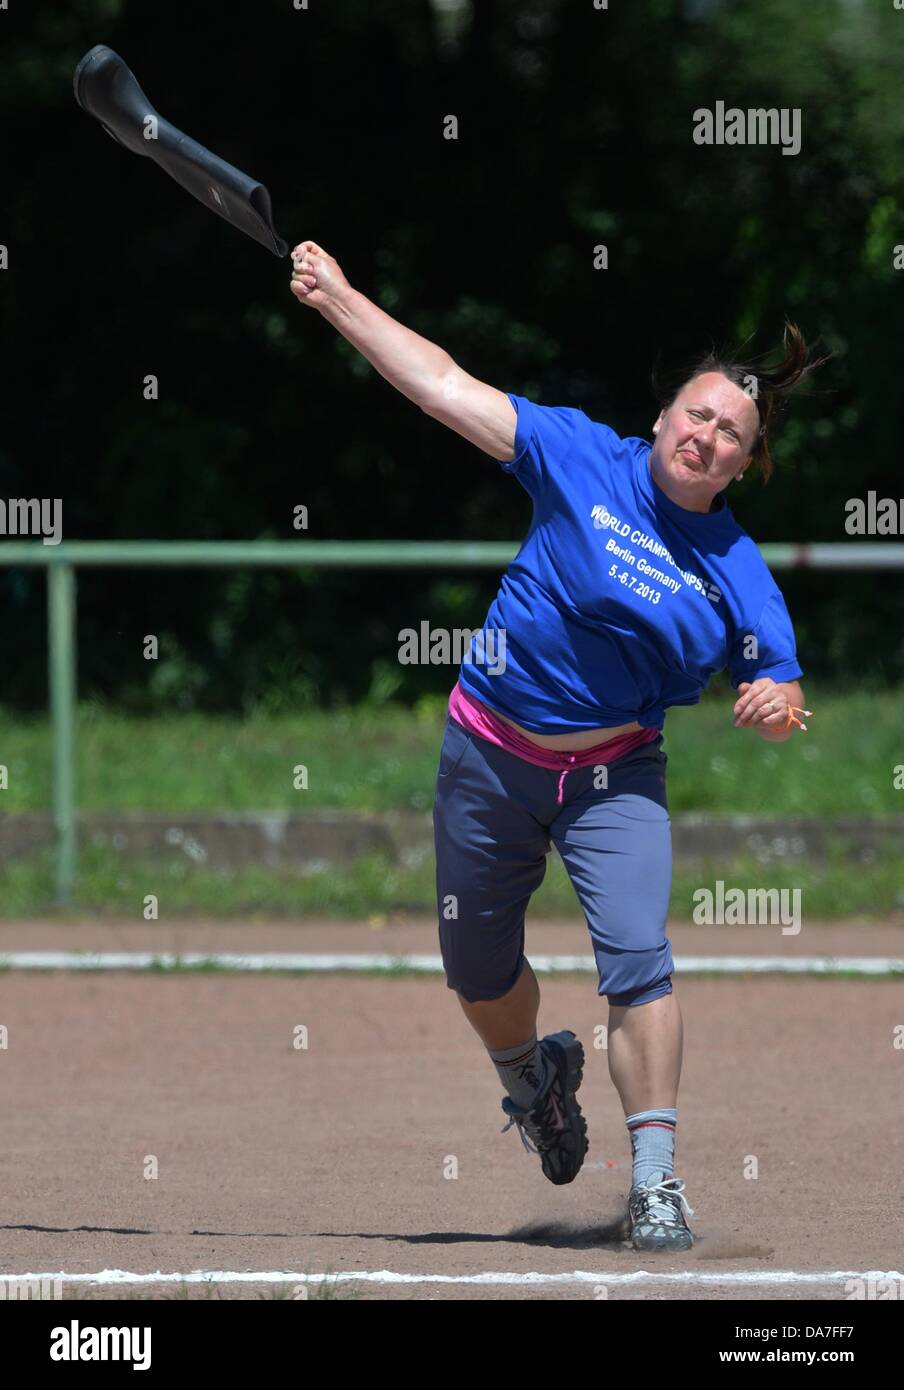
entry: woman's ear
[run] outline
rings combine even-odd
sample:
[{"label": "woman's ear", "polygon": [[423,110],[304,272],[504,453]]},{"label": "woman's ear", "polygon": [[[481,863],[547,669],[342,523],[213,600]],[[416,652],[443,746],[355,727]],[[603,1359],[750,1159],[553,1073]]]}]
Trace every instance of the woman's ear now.
[{"label": "woman's ear", "polygon": [[663,420],[664,411],[660,411],[660,413],[653,425],[653,433],[655,436],[658,432]]}]

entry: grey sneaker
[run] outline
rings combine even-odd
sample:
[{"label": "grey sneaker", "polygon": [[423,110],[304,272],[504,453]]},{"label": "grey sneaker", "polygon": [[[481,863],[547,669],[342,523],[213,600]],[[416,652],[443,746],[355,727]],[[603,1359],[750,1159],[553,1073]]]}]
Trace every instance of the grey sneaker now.
[{"label": "grey sneaker", "polygon": [[628,1199],[628,1211],[630,1226],[630,1240],[634,1249],[642,1251],[663,1250],[683,1251],[691,1248],[695,1239],[686,1222],[684,1211],[690,1216],[695,1215],[683,1195],[684,1181],[659,1171],[653,1174],[647,1182],[631,1188]]},{"label": "grey sneaker", "polygon": [[563,1031],[543,1038],[538,1047],[551,1064],[549,1080],[545,1089],[529,1109],[517,1106],[508,1096],[502,1100],[503,1112],[511,1118],[501,1133],[516,1125],[526,1151],[540,1155],[543,1173],[553,1183],[559,1185],[571,1182],[579,1172],[588,1149],[585,1120],[574,1094],[581,1084],[584,1058],[582,1045],[571,1031]]}]

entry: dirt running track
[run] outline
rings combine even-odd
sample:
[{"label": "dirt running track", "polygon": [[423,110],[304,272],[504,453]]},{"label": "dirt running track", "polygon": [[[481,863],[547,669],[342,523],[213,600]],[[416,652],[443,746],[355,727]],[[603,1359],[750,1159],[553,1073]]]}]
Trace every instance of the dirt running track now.
[{"label": "dirt running track", "polygon": [[[698,1243],[682,1257],[641,1256],[622,1245],[620,1226],[630,1172],[629,1143],[604,1052],[593,1047],[594,1027],[608,1019],[592,978],[544,978],[540,1032],[572,1027],[588,1053],[581,1096],[591,1135],[588,1161],[572,1186],[554,1188],[504,1124],[496,1075],[442,978],[12,973],[0,974],[0,1022],[9,1030],[0,1070],[0,1274],[128,1271],[391,1272],[414,1275],[589,1274],[589,1279],[558,1284],[360,1283],[341,1286],[362,1299],[846,1298],[843,1276],[813,1284],[769,1281],[774,1273],[902,1269],[904,1051],[894,1048],[894,1028],[904,1022],[904,987],[900,981],[758,977],[675,980],[685,1019],[685,1064],[679,1103],[677,1171],[686,1181]],[[0,952],[23,948],[436,951],[433,924],[414,919],[375,929],[350,923],[6,924],[0,927]],[[806,928],[795,938],[776,929],[676,927],[670,932],[676,953],[904,955],[904,925],[865,923]],[[587,951],[583,927],[531,925],[527,953]],[[175,1296],[176,1287],[96,1288],[96,1297]],[[255,1298],[274,1286],[220,1284],[220,1298]],[[624,1279],[640,1272],[689,1274],[678,1282]],[[765,1283],[699,1282],[741,1272]],[[307,1048],[292,1046],[297,1024],[307,1028]],[[147,1155],[157,1159],[158,1177],[144,1177]],[[743,1176],[750,1155],[759,1163],[756,1180]],[[92,1296],[78,1284],[66,1296]]]}]

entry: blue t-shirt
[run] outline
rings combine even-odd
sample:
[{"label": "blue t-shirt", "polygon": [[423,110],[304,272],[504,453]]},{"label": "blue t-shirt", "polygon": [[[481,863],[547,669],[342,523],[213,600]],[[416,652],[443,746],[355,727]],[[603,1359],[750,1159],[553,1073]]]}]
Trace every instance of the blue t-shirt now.
[{"label": "blue t-shirt", "polygon": [[531,527],[460,667],[460,684],[478,699],[534,733],[559,734],[638,721],[643,727],[662,727],[668,706],[696,704],[712,675],[728,666],[733,686],[767,675],[778,682],[800,678],[793,630],[783,597],[755,543],[739,525],[720,493],[715,511],[705,515],[680,507],[655,484],[648,467],[652,444],[636,437],[623,438],[575,408],[542,406],[508,393],[518,413],[514,459],[500,466],[515,475],[534,501]]}]

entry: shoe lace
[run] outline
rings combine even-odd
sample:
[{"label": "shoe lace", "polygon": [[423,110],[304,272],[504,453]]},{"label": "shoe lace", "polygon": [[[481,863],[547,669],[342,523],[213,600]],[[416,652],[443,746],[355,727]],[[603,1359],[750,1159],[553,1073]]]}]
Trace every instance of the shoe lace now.
[{"label": "shoe lace", "polygon": [[513,1125],[517,1126],[522,1143],[527,1152],[537,1154],[539,1154],[539,1148],[531,1143],[525,1132],[525,1121],[523,1117],[516,1117],[512,1116],[500,1132],[505,1134]]},{"label": "shoe lace", "polygon": [[559,1135],[560,1131],[556,1123],[557,1115],[548,1101],[552,1087],[550,1086],[532,1110],[522,1116],[511,1116],[507,1124],[502,1128],[501,1133],[506,1133],[513,1125],[517,1126],[523,1145],[527,1152],[537,1154],[541,1152],[540,1145],[550,1145]]},{"label": "shoe lace", "polygon": [[637,1191],[644,1206],[645,1212],[652,1220],[669,1220],[674,1214],[676,1197],[683,1208],[685,1216],[693,1216],[694,1212],[683,1194],[685,1185],[683,1180],[672,1177],[655,1184],[641,1184]]}]

